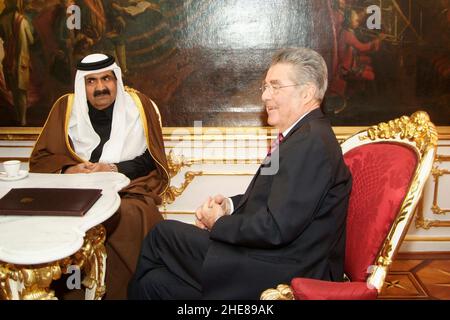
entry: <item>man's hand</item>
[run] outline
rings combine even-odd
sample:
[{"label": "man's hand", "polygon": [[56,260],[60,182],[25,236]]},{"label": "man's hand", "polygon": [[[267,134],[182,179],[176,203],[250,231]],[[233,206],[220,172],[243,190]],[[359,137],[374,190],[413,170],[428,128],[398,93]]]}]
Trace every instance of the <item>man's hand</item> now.
[{"label": "man's hand", "polygon": [[[211,230],[218,218],[225,215],[224,209],[223,211],[222,206],[217,203],[215,199],[209,197],[196,211],[196,225],[203,229]],[[222,204],[224,201],[222,198]],[[219,198],[217,200],[221,201]]]},{"label": "man's hand", "polygon": [[68,167],[64,172],[65,173],[71,174],[78,173],[83,173],[104,172],[117,172],[117,167],[115,164],[101,163],[92,163],[88,161],[83,163]]},{"label": "man's hand", "polygon": [[222,195],[220,194],[214,196],[214,200],[217,204],[221,206],[223,211],[225,215],[227,215],[231,214],[231,209],[229,206],[229,200]]},{"label": "man's hand", "polygon": [[[117,168],[114,164],[104,163],[95,163],[91,168],[91,172],[117,172]],[[115,169],[113,169],[113,167],[114,165]]]},{"label": "man's hand", "polygon": [[64,172],[64,174],[86,173],[91,173],[91,169],[94,164],[88,161],[87,162],[79,163],[79,164],[68,167]]},{"label": "man's hand", "polygon": [[196,215],[195,225],[201,229],[205,230],[209,230],[208,229],[201,221],[203,218],[202,210],[200,206],[196,211],[195,215]]}]

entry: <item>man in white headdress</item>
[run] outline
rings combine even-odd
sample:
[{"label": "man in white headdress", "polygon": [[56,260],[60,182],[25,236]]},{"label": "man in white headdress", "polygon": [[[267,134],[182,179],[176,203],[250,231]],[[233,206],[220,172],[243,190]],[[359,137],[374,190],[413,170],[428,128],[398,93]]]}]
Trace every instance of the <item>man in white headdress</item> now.
[{"label": "man in white headdress", "polygon": [[101,54],[90,54],[77,64],[74,94],[66,94],[56,101],[35,146],[30,159],[30,171],[45,173],[84,173],[112,171],[124,173],[132,182],[120,192],[122,201],[119,211],[104,224],[107,230],[106,248],[108,256],[107,260],[106,283],[107,289],[106,298],[120,299],[125,298],[127,285],[135,268],[141,243],[147,233],[162,217],[157,208],[161,201],[161,196],[167,188],[169,183],[168,165],[165,155],[162,135],[160,114],[154,102],[138,91],[124,87],[120,69],[116,64],[112,56]]}]

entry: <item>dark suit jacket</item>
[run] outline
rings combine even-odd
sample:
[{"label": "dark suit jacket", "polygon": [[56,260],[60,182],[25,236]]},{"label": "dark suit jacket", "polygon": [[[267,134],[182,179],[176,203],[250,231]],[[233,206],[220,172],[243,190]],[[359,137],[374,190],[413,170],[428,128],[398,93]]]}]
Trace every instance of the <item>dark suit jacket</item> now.
[{"label": "dark suit jacket", "polygon": [[232,198],[235,208],[233,214],[219,218],[211,230],[210,237],[212,242],[204,262],[202,283],[205,299],[258,299],[262,291],[281,283],[289,284],[292,277],[304,277],[336,281],[342,281],[345,245],[345,226],[348,203],[351,186],[351,175],[343,160],[341,149],[329,123],[320,110],[316,109],[308,114],[292,129],[279,146],[279,171],[274,175],[261,175],[261,166],[244,194]]}]

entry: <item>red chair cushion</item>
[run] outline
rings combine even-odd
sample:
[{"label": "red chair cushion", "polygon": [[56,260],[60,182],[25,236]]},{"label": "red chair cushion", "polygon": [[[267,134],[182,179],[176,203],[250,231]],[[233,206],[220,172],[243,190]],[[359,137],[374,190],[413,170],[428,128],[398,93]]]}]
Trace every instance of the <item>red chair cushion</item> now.
[{"label": "red chair cushion", "polygon": [[332,282],[313,279],[301,278],[294,278],[291,282],[291,286],[296,300],[372,300],[377,298],[378,294],[377,290],[373,288],[369,288],[365,282]]},{"label": "red chair cushion", "polygon": [[372,143],[352,149],[344,155],[344,159],[352,174],[353,180],[352,190],[350,196],[346,230],[347,234],[346,241],[345,272],[352,282],[364,282],[367,276],[368,267],[373,264],[375,259],[400,208],[408,189],[418,161],[416,154],[412,149],[404,145],[389,143]]}]

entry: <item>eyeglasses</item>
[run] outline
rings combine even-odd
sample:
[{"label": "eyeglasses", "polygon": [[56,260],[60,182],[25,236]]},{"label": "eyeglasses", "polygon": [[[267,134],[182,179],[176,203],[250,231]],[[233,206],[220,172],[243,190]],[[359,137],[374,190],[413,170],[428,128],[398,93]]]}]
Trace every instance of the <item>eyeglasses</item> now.
[{"label": "eyeglasses", "polygon": [[284,86],[276,84],[265,84],[261,87],[259,88],[261,92],[262,93],[263,93],[267,90],[269,90],[269,92],[272,96],[273,95],[278,93],[280,89],[284,88],[289,87],[299,86],[301,84],[284,85]]}]

